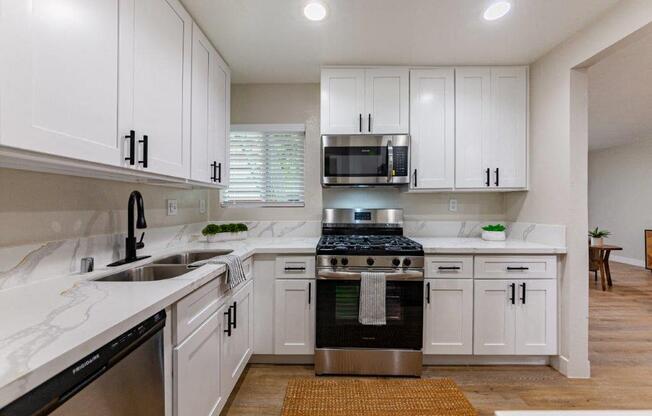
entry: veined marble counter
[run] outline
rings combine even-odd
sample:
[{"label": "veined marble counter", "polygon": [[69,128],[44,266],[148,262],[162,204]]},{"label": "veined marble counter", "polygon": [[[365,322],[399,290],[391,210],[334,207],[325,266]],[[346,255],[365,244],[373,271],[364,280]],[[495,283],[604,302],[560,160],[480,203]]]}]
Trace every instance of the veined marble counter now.
[{"label": "veined marble counter", "polygon": [[[151,282],[97,282],[93,280],[105,275],[146,264],[170,254],[187,250],[229,248],[244,259],[255,254],[314,254],[318,237],[274,237],[215,243],[194,242],[154,252],[151,258],[116,268],[98,268],[94,273],[70,275],[37,280],[32,283],[0,291],[0,408],[9,403],[148,317],[172,304],[224,272],[224,266],[208,264],[176,278]],[[417,238],[413,238],[422,244],[426,253],[505,254],[558,254],[567,252],[565,248],[515,240],[500,242],[487,242],[477,238]]]}]

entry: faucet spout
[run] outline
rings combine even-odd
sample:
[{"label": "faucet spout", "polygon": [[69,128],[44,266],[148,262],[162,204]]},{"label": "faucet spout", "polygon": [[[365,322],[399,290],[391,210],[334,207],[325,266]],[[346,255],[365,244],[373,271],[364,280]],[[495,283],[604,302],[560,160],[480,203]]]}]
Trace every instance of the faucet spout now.
[{"label": "faucet spout", "polygon": [[[117,262],[111,264],[108,266],[115,266],[132,262],[145,258],[150,256],[140,257],[137,256],[137,249],[144,248],[144,243],[142,242],[143,236],[141,236],[140,242],[137,242],[135,235],[135,228],[142,229],[147,228],[147,224],[146,222],[143,197],[139,191],[135,190],[130,193],[128,204],[128,210],[127,214],[128,226],[127,235],[125,243],[125,258]],[[136,213],[137,217],[134,221],[134,206],[137,212]]]}]

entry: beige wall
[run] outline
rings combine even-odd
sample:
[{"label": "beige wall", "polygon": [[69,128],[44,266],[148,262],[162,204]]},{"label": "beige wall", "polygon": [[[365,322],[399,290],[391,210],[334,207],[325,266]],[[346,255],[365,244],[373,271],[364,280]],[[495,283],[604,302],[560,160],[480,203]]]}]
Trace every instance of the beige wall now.
[{"label": "beige wall", "polygon": [[637,261],[641,264],[645,263],[643,234],[644,230],[652,228],[652,190],[649,180],[652,176],[652,138],[638,142],[590,152],[588,162],[589,182],[588,202],[589,224],[592,228],[598,226],[613,232],[607,242],[623,246],[623,251],[614,255]]},{"label": "beige wall", "polygon": [[567,228],[567,240],[568,254],[562,264],[562,278],[560,284],[560,357],[552,363],[564,373],[576,377],[587,377],[590,369],[588,358],[588,291],[586,230],[588,226],[587,195],[588,124],[587,119],[587,78],[585,70],[572,70],[579,66],[585,67],[609,53],[614,45],[652,21],[652,2],[644,0],[624,0],[596,21],[554,49],[531,66],[530,77],[530,191],[526,194],[508,194],[505,201],[508,219],[515,221],[565,224]]},{"label": "beige wall", "polygon": [[[208,199],[207,190],[191,190],[50,174],[0,168],[0,188],[1,192],[0,215],[0,247],[33,243],[126,231],[127,219],[126,211],[129,194],[133,190],[138,190],[143,194],[148,227],[158,227],[206,221],[208,214],[199,214],[199,199]],[[178,199],[178,214],[174,216],[167,216],[166,199]]]},{"label": "beige wall", "polygon": [[443,220],[472,219],[505,219],[504,194],[482,193],[455,194],[459,207],[457,212],[448,211],[449,194],[409,194],[398,190],[354,189],[322,190],[320,182],[320,128],[319,123],[320,95],[319,84],[236,84],[232,86],[231,109],[231,124],[250,123],[306,123],[305,208],[220,208],[218,192],[211,192],[211,220],[320,220],[322,207],[402,207],[408,218]]}]

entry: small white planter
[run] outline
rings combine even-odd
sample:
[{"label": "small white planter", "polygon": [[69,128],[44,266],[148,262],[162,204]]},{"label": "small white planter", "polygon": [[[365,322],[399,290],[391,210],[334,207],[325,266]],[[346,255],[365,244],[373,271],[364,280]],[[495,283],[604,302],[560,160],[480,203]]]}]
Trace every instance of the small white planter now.
[{"label": "small white planter", "polygon": [[482,239],[488,241],[505,241],[506,239],[506,235],[505,231],[487,231],[483,230],[482,233]]},{"label": "small white planter", "polygon": [[209,243],[221,242],[226,241],[242,240],[246,239],[248,235],[247,231],[241,231],[243,232],[228,233],[228,232],[224,233],[220,233],[206,236]]},{"label": "small white planter", "polygon": [[590,244],[593,246],[600,246],[604,245],[604,239],[603,237],[597,238],[599,237],[590,237]]}]

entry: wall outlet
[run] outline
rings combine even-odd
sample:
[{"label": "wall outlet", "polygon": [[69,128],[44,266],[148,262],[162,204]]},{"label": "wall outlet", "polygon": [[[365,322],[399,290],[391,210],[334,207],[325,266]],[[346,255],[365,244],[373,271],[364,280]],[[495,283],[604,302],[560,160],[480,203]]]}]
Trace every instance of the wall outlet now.
[{"label": "wall outlet", "polygon": [[175,199],[171,199],[167,200],[167,215],[170,216],[176,216],[178,211],[177,200]]},{"label": "wall outlet", "polygon": [[204,199],[200,199],[199,202],[199,212],[203,214],[204,213],[206,213],[206,200]]},{"label": "wall outlet", "polygon": [[449,199],[449,211],[454,212],[456,212],[458,209],[458,200],[456,199]]}]

